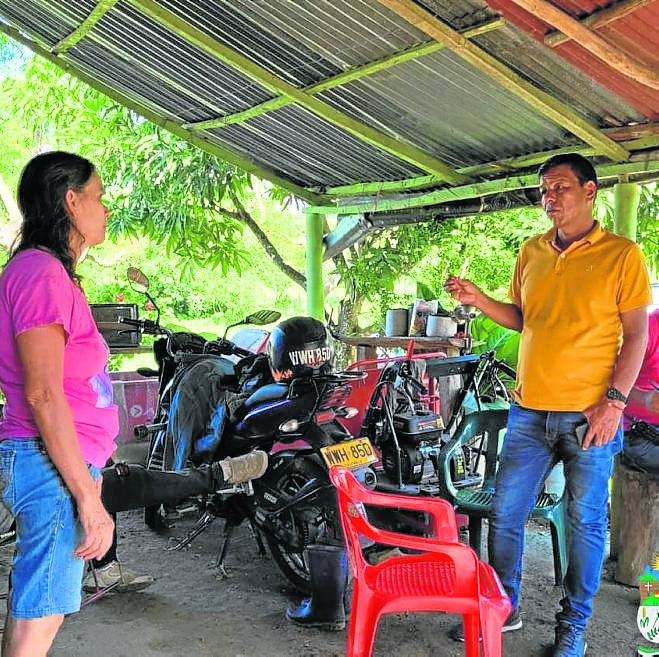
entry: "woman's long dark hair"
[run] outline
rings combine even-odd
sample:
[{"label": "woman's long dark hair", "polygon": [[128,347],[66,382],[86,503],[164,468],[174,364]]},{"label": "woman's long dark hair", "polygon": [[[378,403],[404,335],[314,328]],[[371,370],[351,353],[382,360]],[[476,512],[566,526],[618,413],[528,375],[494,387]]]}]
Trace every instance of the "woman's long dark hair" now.
[{"label": "woman's long dark hair", "polygon": [[45,248],[54,254],[62,263],[72,280],[79,284],[79,278],[75,272],[75,264],[69,241],[71,231],[76,229],[65,209],[65,197],[68,190],[80,191],[89,181],[95,169],[92,163],[78,155],[60,151],[55,151],[37,155],[26,166],[21,175],[18,190],[18,203],[24,220],[18,237],[18,243],[12,250],[11,257],[24,250],[31,248]]}]

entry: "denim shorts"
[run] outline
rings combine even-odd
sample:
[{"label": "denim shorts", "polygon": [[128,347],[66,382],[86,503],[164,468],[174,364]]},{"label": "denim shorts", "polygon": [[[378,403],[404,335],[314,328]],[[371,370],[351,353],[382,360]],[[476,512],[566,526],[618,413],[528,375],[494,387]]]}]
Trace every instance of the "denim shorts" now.
[{"label": "denim shorts", "polygon": [[[8,439],[0,441],[0,487],[4,503],[15,516],[17,535],[13,567],[10,582],[10,608],[14,618],[29,619],[78,611],[81,603],[81,584],[85,561],[75,556],[75,550],[82,540],[82,528],[78,520],[76,507],[70,493],[50,458],[42,441],[38,439]],[[100,476],[98,469],[89,467],[93,478]]]}]

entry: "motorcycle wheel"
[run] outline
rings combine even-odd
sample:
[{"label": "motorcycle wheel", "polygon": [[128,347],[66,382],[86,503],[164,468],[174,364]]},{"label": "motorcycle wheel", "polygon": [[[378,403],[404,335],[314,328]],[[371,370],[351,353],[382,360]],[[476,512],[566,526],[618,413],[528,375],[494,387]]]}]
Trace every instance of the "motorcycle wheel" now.
[{"label": "motorcycle wheel", "polygon": [[[161,505],[149,506],[144,508],[144,523],[151,529],[156,532],[162,532],[169,528],[169,524],[166,519],[166,509]],[[149,456],[147,462],[147,469],[154,470],[162,470],[163,464],[163,458],[162,449],[158,444],[163,432],[161,430],[151,437],[149,449]],[[159,418],[157,422],[162,422],[163,418]]]},{"label": "motorcycle wheel", "polygon": [[[307,546],[321,536],[341,536],[335,503],[330,507],[320,502],[310,500],[308,504],[296,506],[288,511],[282,516],[282,520],[289,531],[295,534],[299,545]],[[301,551],[292,551],[290,546],[267,534],[266,539],[274,560],[282,573],[303,595],[311,594],[309,566],[305,548]],[[279,472],[273,472],[274,479],[266,483],[274,489],[282,491],[289,495],[294,495],[311,479],[320,479],[329,483],[327,471],[312,456],[292,460],[289,466]]]}]

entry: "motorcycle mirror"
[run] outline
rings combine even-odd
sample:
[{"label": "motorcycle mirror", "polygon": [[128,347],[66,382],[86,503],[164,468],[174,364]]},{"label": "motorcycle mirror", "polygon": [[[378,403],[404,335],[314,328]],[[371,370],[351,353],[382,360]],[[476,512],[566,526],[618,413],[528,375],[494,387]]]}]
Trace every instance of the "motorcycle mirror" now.
[{"label": "motorcycle mirror", "polygon": [[278,321],[281,316],[281,312],[270,310],[261,310],[249,315],[240,321],[230,325],[225,329],[224,338],[226,338],[229,329],[239,325],[250,324],[260,326],[272,323]]},{"label": "motorcycle mirror", "polygon": [[255,325],[259,326],[273,323],[279,320],[281,316],[280,312],[272,310],[261,310],[247,316],[242,323]]},{"label": "motorcycle mirror", "polygon": [[131,284],[132,289],[139,293],[146,294],[149,288],[149,279],[140,269],[133,267],[129,267],[127,271],[127,277]]}]

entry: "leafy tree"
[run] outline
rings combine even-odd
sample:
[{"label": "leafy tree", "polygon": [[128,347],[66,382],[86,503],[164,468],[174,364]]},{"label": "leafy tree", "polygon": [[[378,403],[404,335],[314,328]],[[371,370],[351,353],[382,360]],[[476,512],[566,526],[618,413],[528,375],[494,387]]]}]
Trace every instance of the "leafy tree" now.
[{"label": "leafy tree", "polygon": [[142,118],[38,57],[32,57],[20,73],[8,76],[4,85],[5,96],[15,115],[21,117],[29,133],[41,137],[36,149],[55,145],[59,148],[77,150],[96,163],[107,186],[113,210],[109,228],[111,235],[126,235],[149,238],[163,244],[167,255],[178,256],[185,275],[195,267],[219,268],[223,274],[244,269],[251,260],[242,240],[244,225],[251,229],[272,260],[295,282],[304,285],[304,275],[284,261],[275,245],[260,228],[250,211],[251,176],[218,158],[203,151]]},{"label": "leafy tree", "polygon": [[[37,57],[13,58],[5,40],[0,43],[0,63],[6,72],[0,109],[0,117],[10,128],[12,139],[2,139],[13,151],[0,162],[0,176],[11,185],[19,174],[12,162],[25,162],[25,155],[49,147],[76,149],[98,164],[114,208],[109,232],[116,238],[120,235],[145,242],[143,266],[154,281],[154,293],[180,316],[216,315],[239,319],[247,292],[264,304],[299,312],[302,307],[301,291],[291,292],[290,279],[304,288],[302,223],[287,192],[257,181],[242,171],[150,123]],[[386,307],[409,303],[416,296],[419,281],[447,306],[452,303],[443,293],[441,284],[450,272],[467,276],[498,298],[504,298],[515,257],[524,238],[546,229],[547,221],[537,209],[523,210],[407,225],[373,233],[334,259],[327,303],[339,307],[339,332],[354,333],[360,319],[366,328],[380,328]],[[656,186],[644,186],[639,217],[639,239],[656,277],[659,260],[659,197]],[[112,249],[86,265],[99,298],[113,300],[112,286],[123,290],[123,271],[110,267],[111,276],[97,274],[93,269],[114,253]],[[602,193],[600,213],[610,223],[610,197]],[[239,277],[248,267],[256,271],[254,285]],[[161,262],[159,244],[175,264]],[[202,272],[215,268],[221,272],[222,280]],[[268,259],[253,257],[264,249]],[[107,280],[108,290],[95,281]],[[147,256],[154,256],[159,265],[151,263]]]},{"label": "leafy tree", "polygon": [[[651,276],[654,281],[659,280],[659,186],[656,182],[640,186],[640,195],[637,222],[637,241],[643,250]],[[598,213],[600,218],[611,231],[614,227],[614,193],[610,190],[604,190],[598,194]]]}]

